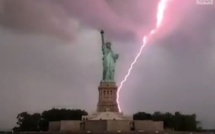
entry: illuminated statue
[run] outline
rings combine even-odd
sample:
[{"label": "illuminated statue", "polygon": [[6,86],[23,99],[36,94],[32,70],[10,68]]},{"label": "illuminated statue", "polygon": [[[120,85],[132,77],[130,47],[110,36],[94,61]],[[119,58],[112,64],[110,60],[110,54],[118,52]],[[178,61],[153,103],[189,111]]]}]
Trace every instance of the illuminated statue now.
[{"label": "illuminated statue", "polygon": [[101,33],[102,39],[102,45],[103,59],[102,57],[103,63],[103,77],[102,81],[105,82],[114,82],[115,66],[117,58],[118,60],[119,55],[114,53],[111,48],[111,43],[109,42],[105,43],[104,40],[104,32],[102,29]]}]

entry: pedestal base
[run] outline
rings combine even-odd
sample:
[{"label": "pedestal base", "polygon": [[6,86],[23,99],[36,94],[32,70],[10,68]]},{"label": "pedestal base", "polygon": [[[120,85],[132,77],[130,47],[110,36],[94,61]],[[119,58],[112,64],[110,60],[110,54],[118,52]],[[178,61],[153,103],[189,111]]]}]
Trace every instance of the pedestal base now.
[{"label": "pedestal base", "polygon": [[[108,132],[130,132],[134,131],[139,132],[155,132],[164,131],[163,122],[161,121],[155,122],[157,121],[146,120],[140,121],[142,120],[127,120],[125,119],[123,120],[120,115],[114,113],[105,112],[103,113],[97,113],[95,117],[95,115],[87,116],[90,118],[90,116],[92,120],[88,120],[78,121],[77,120],[57,121],[49,122],[49,131],[52,132],[95,132],[99,133]],[[115,118],[118,118],[118,120],[96,120],[99,119],[101,117],[107,117],[107,115],[104,116],[104,114],[108,114],[106,113],[110,114],[109,116],[113,114]]]},{"label": "pedestal base", "polygon": [[82,116],[82,120],[132,120],[133,118],[134,117],[125,116],[121,113],[117,112],[110,112],[106,111],[108,112],[97,112],[90,115],[84,116]]},{"label": "pedestal base", "polygon": [[99,93],[99,100],[97,106],[97,112],[104,112],[108,111],[113,112],[119,112],[117,101],[116,102],[117,96],[117,87],[115,83],[116,82],[100,82],[100,86],[98,87]]}]

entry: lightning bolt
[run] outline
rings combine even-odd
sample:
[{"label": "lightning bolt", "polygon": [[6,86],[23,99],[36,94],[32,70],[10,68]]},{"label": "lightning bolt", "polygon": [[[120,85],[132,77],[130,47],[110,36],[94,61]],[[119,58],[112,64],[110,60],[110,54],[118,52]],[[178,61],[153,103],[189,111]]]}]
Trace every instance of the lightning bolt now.
[{"label": "lightning bolt", "polygon": [[122,90],[123,85],[126,81],[130,74],[133,68],[133,67],[137,61],[142,52],[143,49],[147,43],[149,37],[155,33],[157,32],[157,31],[160,27],[162,23],[164,16],[164,12],[166,8],[167,4],[169,0],[160,0],[158,4],[157,14],[157,18],[155,19],[157,19],[156,28],[152,29],[148,34],[143,37],[143,44],[142,44],[140,49],[134,60],[131,64],[127,73],[124,78],[121,82],[119,87],[117,91],[117,100],[119,112],[121,112],[121,108],[119,104],[119,95],[121,88]]}]

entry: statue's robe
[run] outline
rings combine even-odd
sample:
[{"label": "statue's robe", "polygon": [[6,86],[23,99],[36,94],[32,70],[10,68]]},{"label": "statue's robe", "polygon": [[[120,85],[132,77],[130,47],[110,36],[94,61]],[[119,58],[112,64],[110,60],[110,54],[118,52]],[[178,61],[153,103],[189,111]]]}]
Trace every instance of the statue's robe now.
[{"label": "statue's robe", "polygon": [[116,60],[116,57],[117,59],[116,54],[114,54],[112,50],[106,47],[106,45],[103,45],[102,49],[103,53],[103,81],[110,81],[114,82],[115,65]]}]

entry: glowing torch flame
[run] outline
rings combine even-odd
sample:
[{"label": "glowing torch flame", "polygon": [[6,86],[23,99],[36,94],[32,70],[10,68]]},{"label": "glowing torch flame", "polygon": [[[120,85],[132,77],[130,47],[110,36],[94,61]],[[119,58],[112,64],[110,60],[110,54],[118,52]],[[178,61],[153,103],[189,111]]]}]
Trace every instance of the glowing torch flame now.
[{"label": "glowing torch flame", "polygon": [[164,12],[166,8],[167,2],[170,0],[160,0],[159,5],[158,3],[157,19],[156,28],[151,30],[150,33],[143,37],[143,44],[142,44],[140,49],[134,60],[131,64],[127,73],[124,78],[121,82],[117,92],[117,100],[119,112],[121,112],[121,108],[119,104],[119,93],[123,85],[126,81],[130,74],[133,68],[133,67],[137,61],[142,52],[142,51],[146,44],[148,40],[148,36],[153,34],[157,32],[157,31],[160,27],[162,23],[164,16]]}]

